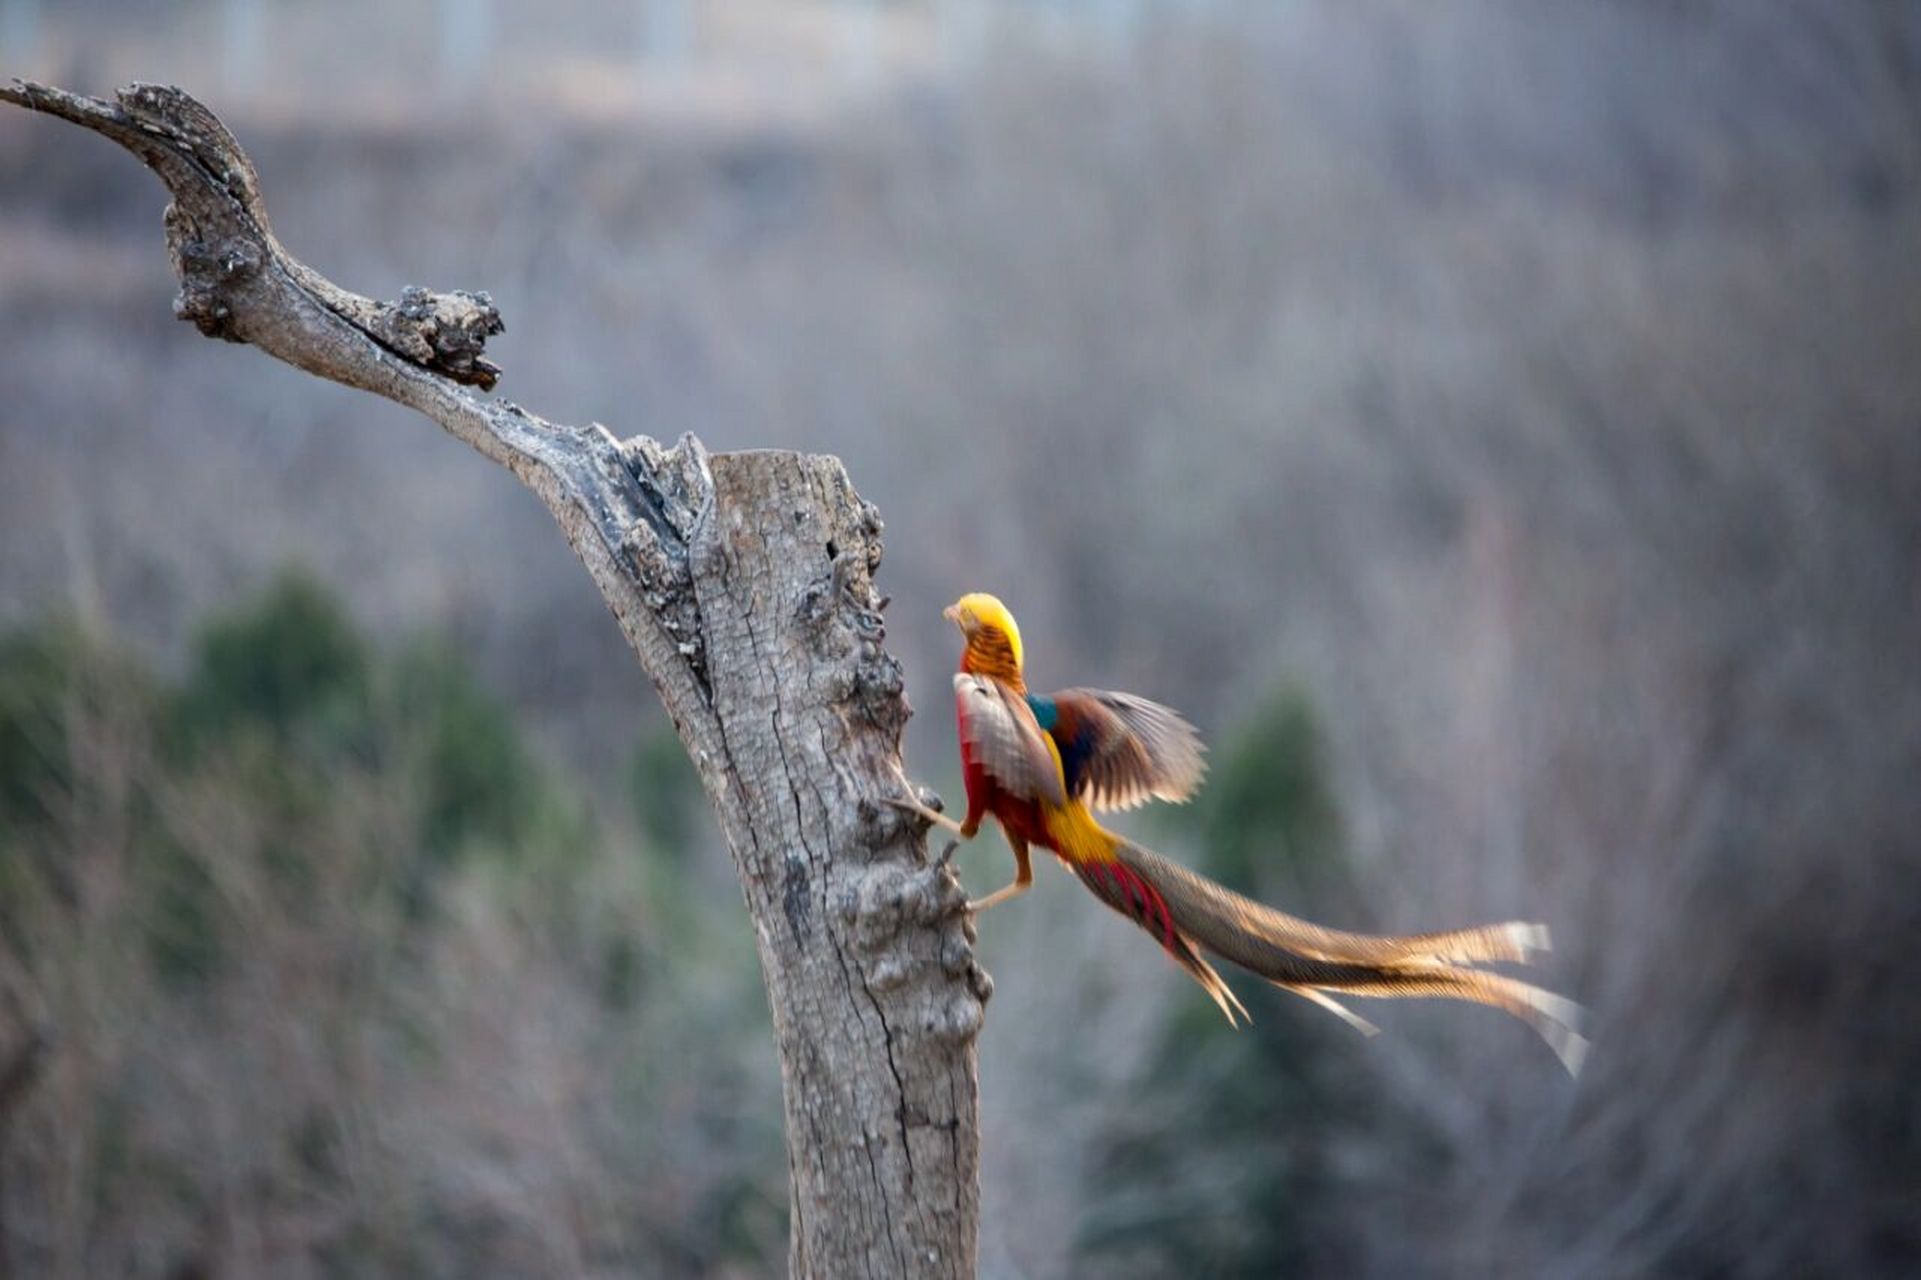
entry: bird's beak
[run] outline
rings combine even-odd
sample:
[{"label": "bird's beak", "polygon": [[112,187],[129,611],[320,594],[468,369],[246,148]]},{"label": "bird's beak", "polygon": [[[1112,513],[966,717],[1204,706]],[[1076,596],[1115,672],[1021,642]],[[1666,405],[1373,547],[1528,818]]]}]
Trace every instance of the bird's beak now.
[{"label": "bird's beak", "polygon": [[964,624],[957,604],[947,606],[942,613],[943,617],[964,629]]}]

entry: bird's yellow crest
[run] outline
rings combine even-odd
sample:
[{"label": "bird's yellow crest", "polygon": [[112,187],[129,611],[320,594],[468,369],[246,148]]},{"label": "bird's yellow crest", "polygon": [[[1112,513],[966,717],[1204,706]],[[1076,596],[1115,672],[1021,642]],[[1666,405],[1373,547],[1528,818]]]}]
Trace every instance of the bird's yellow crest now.
[{"label": "bird's yellow crest", "polygon": [[1024,657],[1020,632],[1013,616],[998,598],[990,594],[977,592],[964,595],[944,611],[944,615],[957,624],[967,636],[971,648],[983,640],[990,646],[996,635],[1004,638],[1016,672],[1023,667]]}]

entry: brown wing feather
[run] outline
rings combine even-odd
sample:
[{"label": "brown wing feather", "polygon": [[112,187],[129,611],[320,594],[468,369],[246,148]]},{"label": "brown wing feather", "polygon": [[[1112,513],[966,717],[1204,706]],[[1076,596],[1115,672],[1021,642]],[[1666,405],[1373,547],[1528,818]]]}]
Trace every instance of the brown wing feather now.
[{"label": "brown wing feather", "polygon": [[1022,799],[1040,799],[1056,806],[1065,805],[1065,790],[1059,762],[1024,697],[989,677],[959,673],[953,679],[960,710],[959,724],[962,738],[974,761],[1008,793]]},{"label": "brown wing feather", "polygon": [[1083,722],[1079,782],[1080,797],[1094,810],[1126,810],[1156,799],[1180,803],[1192,798],[1205,773],[1204,747],[1196,730],[1181,714],[1168,707],[1128,693],[1076,688],[1050,695]]}]

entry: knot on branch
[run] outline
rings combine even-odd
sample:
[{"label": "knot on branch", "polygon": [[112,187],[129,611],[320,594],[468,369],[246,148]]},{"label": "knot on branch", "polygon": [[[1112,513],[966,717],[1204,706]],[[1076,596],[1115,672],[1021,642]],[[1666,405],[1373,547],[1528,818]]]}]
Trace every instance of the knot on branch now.
[{"label": "knot on branch", "polygon": [[712,504],[715,488],[706,451],[698,438],[688,432],[671,449],[648,437],[638,436],[614,443],[629,473],[640,485],[653,513],[677,542],[684,544],[691,536],[696,522]]},{"label": "knot on branch", "polygon": [[911,713],[905,694],[905,677],[901,662],[883,647],[879,637],[863,636],[853,671],[851,697],[852,706],[864,720],[897,739]]},{"label": "knot on branch", "polygon": [[715,493],[707,451],[696,436],[686,433],[672,449],[644,436],[619,441],[597,423],[591,429],[595,457],[601,459],[600,475],[614,486],[605,510],[617,514],[619,523],[608,527],[626,567],[633,573],[645,600],[704,690],[709,688],[703,632],[692,578],[691,545],[703,520],[710,514]]},{"label": "knot on branch", "polygon": [[412,361],[462,383],[492,390],[502,372],[500,367],[482,357],[486,339],[504,332],[504,322],[488,293],[458,290],[443,294],[409,285],[398,303],[380,304],[372,326],[373,335],[386,347]]},{"label": "knot on branch", "polygon": [[859,884],[857,897],[847,904],[857,943],[864,951],[875,952],[892,943],[904,927],[942,924],[959,919],[966,899],[958,881],[945,866],[912,867],[880,862],[865,872]]},{"label": "knot on branch", "polygon": [[[939,1039],[964,1040],[979,1032],[984,1004],[993,992],[992,979],[975,959],[971,944],[972,925],[964,910],[965,894],[945,861],[921,869],[883,863],[865,869],[841,902],[841,919],[849,927],[860,961],[862,978],[869,991],[878,994],[908,987],[917,975],[934,970],[965,985],[929,982],[913,996],[916,1017],[924,1033]],[[931,957],[902,944],[906,930],[932,926],[940,932],[936,951]]]},{"label": "knot on branch", "polygon": [[233,308],[227,300],[232,290],[243,286],[261,270],[262,252],[258,244],[240,237],[199,239],[191,219],[177,204],[168,206],[165,218],[169,251],[182,288],[174,303],[175,317],[195,324],[203,335],[234,342],[245,342],[244,336],[235,328]]}]

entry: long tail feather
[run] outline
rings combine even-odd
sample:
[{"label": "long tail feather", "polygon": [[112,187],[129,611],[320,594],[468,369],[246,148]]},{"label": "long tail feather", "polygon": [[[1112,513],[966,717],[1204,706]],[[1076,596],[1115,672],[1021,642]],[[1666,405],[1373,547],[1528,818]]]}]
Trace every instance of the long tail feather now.
[{"label": "long tail feather", "polygon": [[1245,1008],[1211,964],[1190,943],[1178,929],[1161,896],[1118,862],[1070,864],[1084,884],[1107,904],[1155,936],[1175,962],[1188,971],[1218,1005],[1233,1027],[1252,1022]]},{"label": "long tail feather", "polygon": [[1323,988],[1353,995],[1378,998],[1451,998],[1500,1008],[1530,1025],[1556,1055],[1570,1074],[1578,1076],[1591,1043],[1577,1029],[1584,1011],[1573,1002],[1525,982],[1479,970],[1442,966],[1411,970],[1383,970],[1376,978],[1328,984]]},{"label": "long tail feather", "polygon": [[1338,1017],[1364,1036],[1372,1037],[1380,1034],[1380,1029],[1374,1024],[1356,1014],[1318,989],[1304,985],[1276,983],[1282,988],[1305,998]]},{"label": "long tail feather", "polygon": [[1461,963],[1528,962],[1534,952],[1549,950],[1550,937],[1545,925],[1511,922],[1457,930],[1399,936],[1368,935],[1327,928],[1284,913],[1239,894],[1149,850],[1121,841],[1115,850],[1121,861],[1152,882],[1178,914],[1217,921],[1223,926],[1296,955],[1337,962],[1378,964],[1425,960]]},{"label": "long tail feather", "polygon": [[1078,877],[1105,902],[1149,932],[1205,988],[1234,1025],[1247,1020],[1246,1010],[1200,952],[1202,948],[1320,1005],[1369,1036],[1377,1029],[1333,999],[1330,993],[1373,998],[1447,998],[1503,1009],[1533,1027],[1572,1074],[1578,1074],[1590,1043],[1579,1032],[1580,1006],[1529,983],[1455,963],[1462,960],[1518,960],[1545,944],[1545,930],[1519,924],[1401,937],[1361,935],[1325,929],[1265,907],[1138,846],[1117,841],[1115,861],[1073,864]]}]

